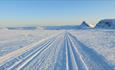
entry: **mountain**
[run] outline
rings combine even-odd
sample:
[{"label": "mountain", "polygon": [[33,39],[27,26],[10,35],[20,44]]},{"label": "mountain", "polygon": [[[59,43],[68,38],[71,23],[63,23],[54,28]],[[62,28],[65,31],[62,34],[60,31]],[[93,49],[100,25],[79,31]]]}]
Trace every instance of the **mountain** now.
[{"label": "mountain", "polygon": [[59,26],[45,26],[44,28],[47,30],[71,30],[84,29],[90,28],[88,24],[84,21],[80,24],[82,25],[71,25]]},{"label": "mountain", "polygon": [[80,24],[82,25],[72,25],[58,26],[32,26],[18,27],[7,27],[7,29],[12,30],[37,30],[35,29],[40,30],[45,30],[43,29],[48,30],[71,30],[84,29],[90,28],[90,26],[84,21]]},{"label": "mountain", "polygon": [[45,26],[44,28],[47,30],[68,30],[73,29],[77,29],[78,26],[77,25],[73,26],[75,25],[71,26],[73,25],[66,25],[64,26]]},{"label": "mountain", "polygon": [[38,27],[7,27],[7,29],[12,30],[34,30]]},{"label": "mountain", "polygon": [[90,27],[84,20],[81,24],[81,25],[78,26],[82,29],[86,28],[90,28]]},{"label": "mountain", "polygon": [[100,22],[96,24],[95,28],[104,28],[111,29],[115,29],[115,19],[105,19],[100,21],[98,21]]}]

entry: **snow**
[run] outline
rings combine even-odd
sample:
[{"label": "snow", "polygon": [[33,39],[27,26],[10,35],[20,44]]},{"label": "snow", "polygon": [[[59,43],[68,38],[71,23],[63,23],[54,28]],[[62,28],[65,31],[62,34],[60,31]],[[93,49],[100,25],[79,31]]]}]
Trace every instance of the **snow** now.
[{"label": "snow", "polygon": [[90,28],[90,27],[84,20],[79,27],[81,29],[85,29]]},{"label": "snow", "polygon": [[[114,70],[115,68],[115,30],[105,29],[92,29],[74,30],[66,30],[68,31],[60,30],[2,30],[1,28],[0,33],[1,33],[0,38],[0,54],[2,53],[2,55],[0,57],[0,70]],[[3,50],[8,51],[6,52],[1,52]],[[21,46],[23,47],[18,47]]]},{"label": "snow", "polygon": [[103,56],[107,59],[109,63],[115,65],[115,54],[114,56],[115,52],[115,30],[103,30],[99,29],[101,30],[83,30],[73,31],[71,32],[75,34],[73,35],[77,35],[75,36],[86,45],[91,48],[95,50],[97,52]]},{"label": "snow", "polygon": [[115,19],[104,19],[100,21],[98,22],[100,23],[97,23],[95,28],[99,28],[104,29],[102,28],[107,29],[115,29]]},{"label": "snow", "polygon": [[53,34],[57,33],[57,31],[53,31],[43,30],[33,30],[35,31],[31,30],[30,31],[26,30],[7,30],[1,29],[0,32],[0,56],[2,56],[8,53],[23,47],[28,45],[34,42],[39,41],[42,39],[47,37]]}]

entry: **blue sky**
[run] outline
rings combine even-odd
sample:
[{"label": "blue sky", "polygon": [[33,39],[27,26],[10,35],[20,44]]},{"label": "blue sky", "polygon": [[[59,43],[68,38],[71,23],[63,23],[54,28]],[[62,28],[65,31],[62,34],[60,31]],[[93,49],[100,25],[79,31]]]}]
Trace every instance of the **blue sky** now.
[{"label": "blue sky", "polygon": [[4,1],[0,1],[0,26],[28,26],[45,25],[75,25],[79,24],[83,21],[85,21],[90,24],[95,25],[99,20],[104,19],[114,19],[115,17],[115,1],[113,0],[94,0],[90,1],[92,0],[57,0],[59,1],[55,0],[2,0]]}]

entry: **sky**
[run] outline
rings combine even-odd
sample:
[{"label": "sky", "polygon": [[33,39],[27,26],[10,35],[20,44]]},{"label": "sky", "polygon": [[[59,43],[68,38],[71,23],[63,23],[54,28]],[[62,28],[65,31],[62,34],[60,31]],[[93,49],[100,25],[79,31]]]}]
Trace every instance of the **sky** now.
[{"label": "sky", "polygon": [[0,0],[0,26],[39,26],[56,25],[78,25],[82,23],[82,21],[86,21],[87,23],[91,25],[95,25],[97,23],[102,19],[115,19],[115,0]]}]

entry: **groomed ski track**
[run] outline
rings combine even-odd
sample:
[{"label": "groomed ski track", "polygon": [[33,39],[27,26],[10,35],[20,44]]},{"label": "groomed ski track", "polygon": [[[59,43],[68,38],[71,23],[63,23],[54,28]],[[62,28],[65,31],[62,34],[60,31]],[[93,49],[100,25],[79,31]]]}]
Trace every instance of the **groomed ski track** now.
[{"label": "groomed ski track", "polygon": [[[108,63],[104,57],[99,54],[94,50],[85,45],[80,41],[78,40],[76,36],[74,36],[71,32],[67,31],[63,32],[56,35],[46,39],[40,43],[35,43],[28,48],[29,49],[23,50],[22,48],[18,50],[15,51],[15,54],[14,53],[10,53],[15,55],[12,56],[13,57],[5,58],[9,55],[5,56],[4,57],[5,59],[0,63],[0,70],[113,70],[113,67]],[[18,53],[20,52],[18,51],[24,51],[22,52]],[[1,59],[3,59],[3,57],[1,58],[0,58]]]}]

